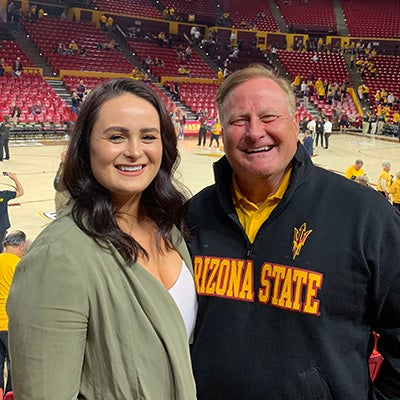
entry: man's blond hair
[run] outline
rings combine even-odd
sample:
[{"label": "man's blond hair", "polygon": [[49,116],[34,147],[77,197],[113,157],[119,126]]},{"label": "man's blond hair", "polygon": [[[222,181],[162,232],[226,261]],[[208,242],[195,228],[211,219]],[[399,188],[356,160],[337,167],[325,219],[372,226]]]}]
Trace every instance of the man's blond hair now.
[{"label": "man's blond hair", "polygon": [[296,100],[290,83],[285,79],[279,76],[269,67],[259,63],[255,63],[236,71],[232,74],[223,82],[218,91],[216,97],[216,102],[220,118],[224,120],[223,104],[229,93],[239,85],[253,78],[266,78],[271,80],[281,87],[285,93],[287,98],[289,111],[294,116],[296,112]]}]

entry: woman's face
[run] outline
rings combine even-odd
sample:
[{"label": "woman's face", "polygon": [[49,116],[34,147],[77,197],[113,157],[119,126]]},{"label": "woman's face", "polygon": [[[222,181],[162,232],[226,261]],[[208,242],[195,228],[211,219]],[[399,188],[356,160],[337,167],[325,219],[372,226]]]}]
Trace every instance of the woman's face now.
[{"label": "woman's face", "polygon": [[90,140],[90,159],[92,171],[97,181],[111,193],[115,202],[123,202],[135,196],[139,196],[150,184],[156,176],[160,168],[163,152],[160,128],[160,121],[158,113],[152,104],[145,100],[130,93],[126,93],[107,101],[101,106],[98,118],[93,127]]}]

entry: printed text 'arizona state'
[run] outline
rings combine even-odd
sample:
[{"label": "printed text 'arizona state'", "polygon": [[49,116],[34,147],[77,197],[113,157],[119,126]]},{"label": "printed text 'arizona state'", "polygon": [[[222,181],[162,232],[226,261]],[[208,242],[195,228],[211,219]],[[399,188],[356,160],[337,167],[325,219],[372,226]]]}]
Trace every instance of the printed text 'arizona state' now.
[{"label": "printed text 'arizona state'", "polygon": [[[275,307],[318,316],[320,303],[317,297],[319,290],[322,286],[323,275],[313,271],[287,266],[265,263],[261,267],[260,272],[257,299],[260,304],[268,304]],[[222,297],[243,301],[254,302],[255,300],[253,262],[248,260],[202,256],[195,256],[194,261],[196,287],[199,295]]]}]

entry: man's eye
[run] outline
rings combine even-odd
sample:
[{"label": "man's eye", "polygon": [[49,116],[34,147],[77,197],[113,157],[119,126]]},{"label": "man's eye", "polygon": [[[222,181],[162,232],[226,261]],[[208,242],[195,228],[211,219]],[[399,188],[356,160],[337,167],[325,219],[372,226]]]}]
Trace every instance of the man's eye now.
[{"label": "man's eye", "polygon": [[244,126],[247,122],[247,120],[243,119],[238,119],[231,121],[230,125],[240,126]]},{"label": "man's eye", "polygon": [[264,122],[270,122],[276,119],[277,117],[277,115],[266,115],[262,116],[261,120]]}]

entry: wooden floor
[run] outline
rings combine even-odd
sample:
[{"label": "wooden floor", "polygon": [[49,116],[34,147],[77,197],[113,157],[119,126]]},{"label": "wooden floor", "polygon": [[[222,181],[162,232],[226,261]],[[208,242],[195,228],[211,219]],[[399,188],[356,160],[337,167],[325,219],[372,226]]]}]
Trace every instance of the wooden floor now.
[{"label": "wooden floor", "polygon": [[[1,171],[11,171],[16,173],[25,189],[25,196],[10,202],[9,211],[11,222],[11,229],[22,229],[32,241],[45,225],[49,223],[54,215],[54,190],[52,184],[60,159],[60,155],[65,146],[65,142],[61,141],[56,143],[42,143],[32,142],[12,144],[11,151],[11,159],[1,162]],[[391,162],[392,166],[391,173],[394,174],[400,170],[400,143],[396,141],[390,141],[356,135],[335,134],[330,137],[330,149],[314,148],[317,156],[313,157],[313,163],[341,174],[353,163],[355,159],[361,158],[364,162],[364,169],[372,184],[375,184],[381,170],[381,163],[386,160]],[[212,165],[224,153],[196,146],[197,140],[193,138],[189,138],[180,143],[182,161],[178,173],[178,178],[190,189],[193,194],[213,182]],[[13,182],[0,174],[0,190],[8,189]]]}]

